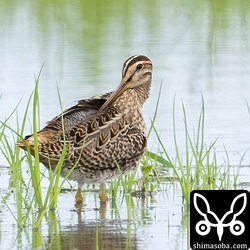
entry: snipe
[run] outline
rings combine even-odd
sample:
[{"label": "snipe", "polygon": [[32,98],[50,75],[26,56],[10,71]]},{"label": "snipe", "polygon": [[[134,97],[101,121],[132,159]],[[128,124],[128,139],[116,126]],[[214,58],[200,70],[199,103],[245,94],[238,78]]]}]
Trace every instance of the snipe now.
[{"label": "snipe", "polygon": [[[119,176],[120,173],[125,174],[135,170],[138,162],[142,156],[146,147],[146,129],[144,120],[142,114],[142,106],[149,95],[152,75],[152,63],[148,57],[141,55],[131,57],[125,61],[122,71],[122,80],[118,87],[115,91],[79,101],[78,104],[66,110],[52,120],[41,130],[36,134],[38,142],[39,160],[48,168],[55,168],[61,156],[65,141],[67,146],[67,150],[62,169],[61,176],[65,176],[74,168],[68,178],[78,182],[78,190],[76,194],[76,202],[81,204],[82,200],[81,189],[84,183],[101,183],[100,196],[101,202],[106,202],[106,197],[104,183],[108,180]],[[17,145],[25,150],[29,147],[31,154],[34,154],[34,135],[28,135],[23,140],[18,142]]]}]

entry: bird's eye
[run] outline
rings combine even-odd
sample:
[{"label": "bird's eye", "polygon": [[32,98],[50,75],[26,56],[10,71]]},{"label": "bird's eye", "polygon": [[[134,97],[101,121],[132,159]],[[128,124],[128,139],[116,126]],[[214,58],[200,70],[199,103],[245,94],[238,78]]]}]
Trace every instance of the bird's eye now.
[{"label": "bird's eye", "polygon": [[136,68],[136,69],[140,70],[138,69],[142,69],[143,65],[144,64],[138,64]]}]

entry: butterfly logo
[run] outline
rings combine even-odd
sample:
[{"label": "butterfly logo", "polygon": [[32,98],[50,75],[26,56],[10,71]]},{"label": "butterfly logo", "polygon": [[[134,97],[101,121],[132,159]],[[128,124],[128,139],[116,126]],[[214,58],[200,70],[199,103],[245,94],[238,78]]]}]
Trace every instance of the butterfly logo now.
[{"label": "butterfly logo", "polygon": [[[243,212],[246,207],[247,203],[247,197],[246,193],[239,194],[239,195],[234,198],[231,204],[230,209],[230,210],[225,213],[220,220],[217,215],[212,211],[210,210],[210,206],[206,198],[202,195],[198,193],[195,193],[193,198],[194,206],[196,210],[204,219],[196,223],[195,229],[198,234],[202,236],[207,235],[210,231],[212,226],[213,227],[217,228],[217,234],[220,242],[222,240],[223,232],[224,234],[224,229],[225,227],[229,227],[231,233],[236,236],[243,234],[245,230],[245,226],[242,221],[238,220],[237,219],[237,215],[238,216]],[[236,203],[240,202],[240,199],[243,199],[243,204],[239,211],[234,211],[238,209],[235,206]],[[227,220],[231,217],[232,217],[231,221],[227,223],[224,223],[227,218]],[[198,200],[200,200],[200,205],[202,204],[206,206],[200,206],[200,209],[198,205]],[[212,218],[213,222],[210,222]]]}]

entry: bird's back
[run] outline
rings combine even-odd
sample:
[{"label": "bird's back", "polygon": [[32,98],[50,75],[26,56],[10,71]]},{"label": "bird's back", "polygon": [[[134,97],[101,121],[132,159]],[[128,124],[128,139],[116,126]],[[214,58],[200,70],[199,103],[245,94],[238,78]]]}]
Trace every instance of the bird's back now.
[{"label": "bird's back", "polygon": [[[75,180],[80,184],[93,180],[93,182],[102,182],[118,175],[120,169],[122,174],[134,170],[138,161],[141,157],[146,147],[145,123],[142,114],[142,107],[144,102],[148,98],[151,84],[152,70],[152,64],[149,58],[140,55],[131,57],[125,61],[122,72],[122,81],[115,91],[88,99],[79,101],[78,104],[66,110],[61,114],[53,119],[40,131],[35,135],[26,136],[24,140],[17,142],[19,146],[27,151],[28,147],[34,156],[34,142],[38,142],[39,159],[45,166],[54,168],[62,156],[62,152],[66,149],[66,153],[62,170],[62,175],[66,175],[71,168],[75,167],[69,178]],[[38,137],[36,141],[34,137]]]},{"label": "bird's back", "polygon": [[[100,108],[106,101],[106,100],[112,93],[107,94],[89,99],[79,101],[78,104],[66,110],[52,120],[41,130],[37,133],[38,147],[40,160],[45,166],[54,168],[61,157],[64,145],[67,144],[67,152],[64,160],[66,168],[71,168],[77,163],[77,168],[84,172],[94,173],[98,169],[101,171],[117,168],[117,165],[122,166],[134,166],[143,153],[146,146],[146,138],[144,129],[134,127],[128,114],[121,111],[113,105],[111,105],[101,112],[98,112]],[[19,142],[19,145],[25,149],[29,147],[32,154],[34,154],[34,135],[30,135],[25,137],[24,141]]]}]

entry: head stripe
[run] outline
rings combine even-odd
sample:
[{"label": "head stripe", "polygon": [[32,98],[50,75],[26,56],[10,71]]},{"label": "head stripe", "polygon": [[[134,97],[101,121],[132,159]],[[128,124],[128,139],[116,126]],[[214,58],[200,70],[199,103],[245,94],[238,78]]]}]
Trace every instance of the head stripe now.
[{"label": "head stripe", "polygon": [[133,56],[126,60],[123,66],[122,75],[124,77],[129,67],[139,61],[149,61],[151,62],[149,58],[145,56],[141,55],[136,55],[134,56]]}]

